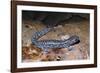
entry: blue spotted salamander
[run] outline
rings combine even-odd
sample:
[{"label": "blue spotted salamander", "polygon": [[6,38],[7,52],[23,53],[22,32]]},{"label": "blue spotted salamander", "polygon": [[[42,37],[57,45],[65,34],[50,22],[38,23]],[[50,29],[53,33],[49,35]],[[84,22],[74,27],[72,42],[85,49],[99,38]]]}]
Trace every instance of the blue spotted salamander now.
[{"label": "blue spotted salamander", "polygon": [[34,34],[33,35],[31,41],[33,42],[31,43],[37,46],[37,47],[43,49],[45,51],[49,50],[47,49],[60,48],[68,48],[73,45],[76,44],[78,44],[80,41],[79,37],[75,35],[70,37],[70,38],[63,40],[38,40],[39,38],[46,34],[50,31],[54,29],[55,28],[46,28],[42,30],[37,32]]}]

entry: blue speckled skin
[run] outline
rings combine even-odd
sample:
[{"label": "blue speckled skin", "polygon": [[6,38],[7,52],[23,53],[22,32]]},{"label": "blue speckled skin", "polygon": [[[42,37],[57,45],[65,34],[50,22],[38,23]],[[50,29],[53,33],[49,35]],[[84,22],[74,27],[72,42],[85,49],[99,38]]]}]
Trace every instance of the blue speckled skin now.
[{"label": "blue speckled skin", "polygon": [[54,28],[46,28],[42,30],[37,32],[33,35],[31,41],[32,39],[32,44],[36,45],[37,47],[42,49],[45,50],[56,48],[67,48],[71,46],[80,42],[79,37],[77,36],[71,36],[70,38],[63,40],[44,40],[38,41],[38,39],[53,29]]}]

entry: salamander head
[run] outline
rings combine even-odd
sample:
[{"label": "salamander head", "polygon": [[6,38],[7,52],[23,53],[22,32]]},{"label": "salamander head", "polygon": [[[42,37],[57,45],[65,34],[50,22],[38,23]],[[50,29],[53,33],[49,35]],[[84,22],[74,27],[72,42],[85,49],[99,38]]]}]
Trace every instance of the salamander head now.
[{"label": "salamander head", "polygon": [[80,41],[79,37],[75,35],[73,36],[70,37],[70,38],[66,40],[68,42],[65,42],[71,45],[78,44]]},{"label": "salamander head", "polygon": [[71,43],[70,44],[72,45],[77,44],[81,41],[80,40],[78,36],[72,36],[71,38],[70,36]]}]

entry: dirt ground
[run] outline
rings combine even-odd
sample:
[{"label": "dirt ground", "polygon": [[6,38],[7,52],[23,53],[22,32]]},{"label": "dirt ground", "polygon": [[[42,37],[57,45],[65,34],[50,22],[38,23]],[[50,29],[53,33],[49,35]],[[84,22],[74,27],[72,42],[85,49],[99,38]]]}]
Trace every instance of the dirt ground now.
[{"label": "dirt ground", "polygon": [[69,51],[68,48],[64,48],[58,49],[59,48],[54,49],[50,49],[48,53],[43,53],[43,50],[40,48],[38,48],[34,45],[32,45],[31,40],[32,34],[36,32],[36,31],[40,31],[42,29],[46,27],[43,23],[39,22],[27,21],[23,21],[22,30],[22,46],[23,44],[22,49],[22,61],[24,62],[28,62],[32,61],[32,62],[36,61],[34,62],[39,61],[55,61],[70,60],[76,60],[89,59],[90,55],[89,57],[89,21],[87,20],[83,20],[79,21],[76,21],[78,22],[72,21],[71,21],[63,23],[63,25],[59,25],[54,29],[56,30],[51,31],[39,39],[40,40],[44,40],[44,39],[48,40],[53,39],[62,39],[60,40],[66,39],[73,35],[75,35],[79,36],[80,40],[80,43],[70,47],[73,48],[73,49]]}]

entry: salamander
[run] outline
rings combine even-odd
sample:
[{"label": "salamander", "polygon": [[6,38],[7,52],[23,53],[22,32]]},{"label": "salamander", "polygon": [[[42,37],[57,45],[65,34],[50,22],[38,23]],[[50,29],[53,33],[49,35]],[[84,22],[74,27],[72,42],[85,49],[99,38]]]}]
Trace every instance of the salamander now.
[{"label": "salamander", "polygon": [[70,51],[70,48],[68,47],[75,45],[73,44],[78,44],[80,41],[79,37],[75,35],[72,36],[67,39],[61,40],[51,40],[53,39],[49,40],[38,40],[39,38],[46,34],[54,29],[55,28],[46,28],[42,30],[37,32],[34,34],[33,35],[31,41],[33,42],[31,43],[37,46],[37,47],[43,49],[45,51],[49,50],[47,49],[61,48],[69,48]]}]

